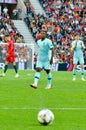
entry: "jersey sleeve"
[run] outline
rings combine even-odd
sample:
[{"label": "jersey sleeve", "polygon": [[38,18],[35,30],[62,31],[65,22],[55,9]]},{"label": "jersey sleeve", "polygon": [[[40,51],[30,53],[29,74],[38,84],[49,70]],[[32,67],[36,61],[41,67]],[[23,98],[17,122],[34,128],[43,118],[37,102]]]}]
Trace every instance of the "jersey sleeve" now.
[{"label": "jersey sleeve", "polygon": [[49,42],[49,46],[51,50],[53,47],[52,41],[50,39]]},{"label": "jersey sleeve", "polygon": [[82,40],[82,46],[84,50],[85,48],[85,46],[83,41]]}]

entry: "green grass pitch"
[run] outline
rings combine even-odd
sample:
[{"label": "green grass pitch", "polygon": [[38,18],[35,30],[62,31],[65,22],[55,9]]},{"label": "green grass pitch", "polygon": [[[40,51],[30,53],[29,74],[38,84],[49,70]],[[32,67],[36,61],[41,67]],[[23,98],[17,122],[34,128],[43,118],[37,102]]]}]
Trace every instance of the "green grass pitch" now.
[{"label": "green grass pitch", "polygon": [[[15,74],[14,70],[8,70],[7,73],[6,77],[0,77],[0,130],[86,130],[86,81],[81,81],[81,77],[80,73],[77,73],[77,79],[76,81],[72,81],[72,72],[52,72],[53,79],[52,82],[53,87],[49,90],[46,90],[45,88],[47,84],[47,77],[45,72],[43,71],[42,70],[41,75],[37,89],[34,89],[29,86],[33,81],[35,71],[28,71],[30,70],[23,71],[19,71],[20,77],[18,78],[14,78]],[[37,119],[37,115],[39,111],[44,108],[47,108],[51,110],[54,114],[55,118],[54,122],[51,125],[45,126],[40,125]],[[3,71],[1,70],[0,70],[1,73]]]}]

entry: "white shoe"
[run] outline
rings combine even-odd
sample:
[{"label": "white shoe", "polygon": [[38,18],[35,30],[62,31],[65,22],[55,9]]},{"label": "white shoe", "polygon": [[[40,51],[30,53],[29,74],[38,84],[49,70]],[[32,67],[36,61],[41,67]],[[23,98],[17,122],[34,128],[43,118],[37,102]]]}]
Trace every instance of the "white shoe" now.
[{"label": "white shoe", "polygon": [[6,75],[7,74],[4,73],[0,74],[0,77],[5,77]]},{"label": "white shoe", "polygon": [[30,85],[31,87],[36,89],[37,87],[37,85],[33,84]]},{"label": "white shoe", "polygon": [[51,84],[48,84],[45,89],[51,89],[52,88]]},{"label": "white shoe", "polygon": [[19,74],[17,74],[16,73],[15,78],[18,78],[19,76]]},{"label": "white shoe", "polygon": [[83,78],[80,79],[83,81],[85,81],[85,79]]},{"label": "white shoe", "polygon": [[73,81],[77,80],[75,79],[77,78],[73,78]]}]

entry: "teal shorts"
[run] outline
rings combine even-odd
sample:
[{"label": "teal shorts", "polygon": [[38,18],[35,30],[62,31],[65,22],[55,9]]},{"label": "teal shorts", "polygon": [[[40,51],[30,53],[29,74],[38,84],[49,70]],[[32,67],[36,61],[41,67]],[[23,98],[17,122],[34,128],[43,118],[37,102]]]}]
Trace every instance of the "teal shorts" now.
[{"label": "teal shorts", "polygon": [[84,60],[83,56],[79,57],[74,57],[73,60],[73,64],[79,64],[77,63],[81,64],[84,64]]},{"label": "teal shorts", "polygon": [[36,68],[42,68],[40,69],[50,70],[51,68],[51,66],[50,61],[45,62],[37,61],[36,66]]}]

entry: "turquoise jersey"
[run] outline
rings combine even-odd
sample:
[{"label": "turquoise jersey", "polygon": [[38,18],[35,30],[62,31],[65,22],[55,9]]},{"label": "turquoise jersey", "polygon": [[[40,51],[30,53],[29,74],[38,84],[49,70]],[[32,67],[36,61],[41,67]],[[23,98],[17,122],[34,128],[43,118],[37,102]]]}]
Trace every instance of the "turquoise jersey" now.
[{"label": "turquoise jersey", "polygon": [[46,38],[42,41],[41,39],[37,41],[38,47],[38,60],[42,62],[46,62],[50,60],[50,49],[53,48],[53,45],[51,40],[47,38]]},{"label": "turquoise jersey", "polygon": [[[79,40],[78,40],[76,48],[74,50],[74,57],[79,57],[83,56],[83,51],[82,46],[84,49],[84,46],[83,41]],[[76,41],[74,40],[72,43],[72,49],[75,45]]]},{"label": "turquoise jersey", "polygon": [[[78,64],[79,61],[80,64],[84,64],[84,60],[83,51],[82,47],[83,49],[84,47],[83,41],[79,40],[78,40],[76,48],[74,50],[73,62],[74,64]],[[74,48],[76,41],[73,41],[72,44],[72,48]]]}]

